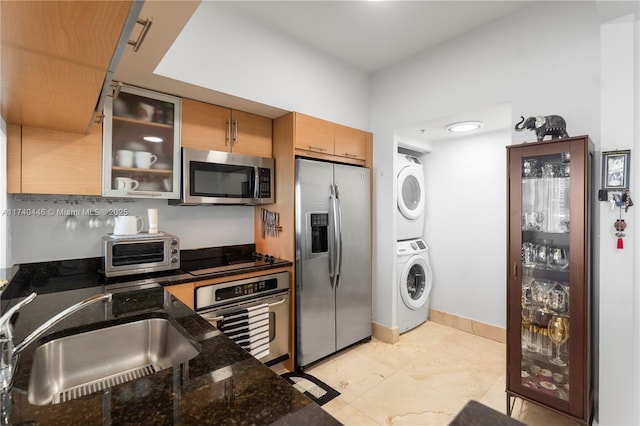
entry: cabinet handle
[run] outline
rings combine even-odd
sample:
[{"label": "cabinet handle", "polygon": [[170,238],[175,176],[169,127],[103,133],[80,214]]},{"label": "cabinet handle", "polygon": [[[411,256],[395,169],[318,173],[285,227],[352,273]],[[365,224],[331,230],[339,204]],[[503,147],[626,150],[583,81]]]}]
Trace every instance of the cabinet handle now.
[{"label": "cabinet handle", "polygon": [[133,51],[136,52],[139,50],[149,30],[153,22],[153,18],[151,16],[145,20],[141,19],[137,19],[137,23],[143,25],[143,28],[140,33],[136,41],[130,40],[129,39],[128,44],[133,46]]},{"label": "cabinet handle", "polygon": [[319,147],[308,145],[308,146],[311,150],[315,150],[323,152],[327,150],[326,149],[321,147]]},{"label": "cabinet handle", "polygon": [[517,263],[514,263],[513,270],[513,277],[516,278],[517,278],[518,274],[517,276]]},{"label": "cabinet handle", "polygon": [[358,158],[360,156],[357,154],[353,153],[345,152],[345,156],[350,157]]},{"label": "cabinet handle", "polygon": [[234,120],[234,131],[233,142],[234,144],[238,142],[238,121],[236,120]]}]

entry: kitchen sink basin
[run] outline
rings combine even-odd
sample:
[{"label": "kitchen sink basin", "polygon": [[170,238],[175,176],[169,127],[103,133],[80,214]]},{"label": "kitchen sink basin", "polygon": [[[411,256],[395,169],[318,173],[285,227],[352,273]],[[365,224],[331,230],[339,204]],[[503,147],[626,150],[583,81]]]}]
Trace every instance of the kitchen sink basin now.
[{"label": "kitchen sink basin", "polygon": [[199,353],[195,343],[167,319],[153,317],[57,338],[41,345],[35,350],[28,391],[28,402],[37,405],[59,403],[94,393],[110,387],[143,377],[190,360]]}]

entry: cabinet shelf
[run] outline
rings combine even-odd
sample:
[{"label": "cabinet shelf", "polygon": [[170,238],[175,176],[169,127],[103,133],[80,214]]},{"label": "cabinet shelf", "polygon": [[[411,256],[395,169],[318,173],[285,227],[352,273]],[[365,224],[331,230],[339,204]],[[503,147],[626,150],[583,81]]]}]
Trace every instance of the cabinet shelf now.
[{"label": "cabinet shelf", "polygon": [[131,173],[145,173],[162,174],[171,175],[174,171],[170,169],[151,169],[127,167],[113,166],[112,169],[114,171],[119,171]]},{"label": "cabinet shelf", "polygon": [[116,122],[125,123],[139,126],[152,127],[162,128],[170,130],[173,130],[174,126],[173,124],[169,124],[156,122],[152,121],[147,121],[129,117],[119,116],[113,116],[113,121]]}]

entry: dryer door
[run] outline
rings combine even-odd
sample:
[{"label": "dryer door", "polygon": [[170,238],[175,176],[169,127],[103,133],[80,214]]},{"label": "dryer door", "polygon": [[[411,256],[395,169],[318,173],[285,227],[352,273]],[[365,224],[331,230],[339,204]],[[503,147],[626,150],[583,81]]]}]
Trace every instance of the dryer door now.
[{"label": "dryer door", "polygon": [[407,307],[414,310],[422,308],[426,303],[431,290],[433,277],[431,269],[424,256],[420,255],[415,255],[408,260],[403,269],[399,287],[401,296],[403,301]]},{"label": "dryer door", "polygon": [[398,208],[403,216],[408,219],[414,220],[421,216],[423,212],[425,200],[424,177],[418,168],[409,166],[402,169],[398,175],[397,184],[397,202]]}]

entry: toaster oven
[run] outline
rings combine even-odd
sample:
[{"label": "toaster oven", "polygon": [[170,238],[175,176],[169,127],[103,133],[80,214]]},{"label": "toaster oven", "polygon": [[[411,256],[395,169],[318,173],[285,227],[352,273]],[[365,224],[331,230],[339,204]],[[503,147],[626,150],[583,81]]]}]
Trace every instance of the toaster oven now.
[{"label": "toaster oven", "polygon": [[141,234],[121,236],[110,235],[103,237],[104,272],[107,277],[118,276],[179,269],[180,265],[180,254],[179,237],[164,233],[156,234]]}]

